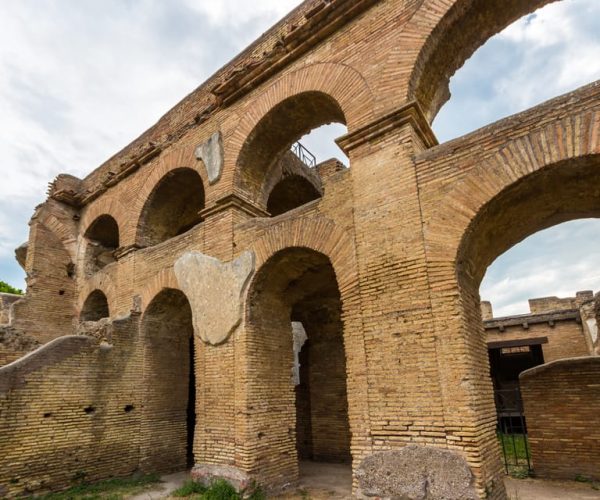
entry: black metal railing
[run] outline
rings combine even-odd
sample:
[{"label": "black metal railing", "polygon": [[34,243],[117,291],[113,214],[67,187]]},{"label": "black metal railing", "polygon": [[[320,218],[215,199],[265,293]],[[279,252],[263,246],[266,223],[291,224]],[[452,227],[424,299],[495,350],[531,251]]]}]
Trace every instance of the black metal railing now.
[{"label": "black metal railing", "polygon": [[526,423],[521,396],[520,389],[516,388],[495,390],[495,398],[497,413],[497,432],[501,447],[503,461],[506,473],[519,477],[528,477],[532,470],[531,458],[527,435]]},{"label": "black metal railing", "polygon": [[310,168],[314,168],[317,164],[315,155],[314,155],[299,142],[297,142],[292,145],[291,149],[294,154],[306,165]]}]

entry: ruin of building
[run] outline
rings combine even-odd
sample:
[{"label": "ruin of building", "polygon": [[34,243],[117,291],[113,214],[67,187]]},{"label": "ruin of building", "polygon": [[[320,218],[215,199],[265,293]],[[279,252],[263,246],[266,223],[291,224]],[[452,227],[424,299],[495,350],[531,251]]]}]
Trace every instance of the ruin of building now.
[{"label": "ruin of building", "polygon": [[[600,84],[595,83],[441,145],[429,126],[448,96],[449,77],[492,35],[549,0],[307,0],[167,113],[154,126],[83,179],[61,174],[50,186],[47,200],[34,211],[28,243],[18,249],[17,258],[27,273],[27,295],[10,306],[10,324],[2,328],[0,383],[0,491],[7,496],[64,488],[83,473],[89,481],[138,471],[163,473],[193,466],[197,476],[219,476],[242,482],[254,480],[273,490],[296,482],[302,460],[346,462],[353,468],[353,492],[378,496],[399,495],[416,485],[430,498],[505,498],[492,388],[478,289],[487,266],[503,252],[535,231],[575,218],[600,216]],[[554,476],[593,475],[600,471],[600,438],[589,429],[589,420],[600,413],[597,381],[600,357],[586,357],[542,365],[544,380],[561,370],[561,378],[575,377],[588,403],[580,415],[588,447],[564,447]],[[345,124],[349,132],[336,142],[349,158],[349,169],[332,160],[310,168],[295,142],[313,128],[332,122]],[[308,339],[295,354],[292,323],[300,323]]]}]

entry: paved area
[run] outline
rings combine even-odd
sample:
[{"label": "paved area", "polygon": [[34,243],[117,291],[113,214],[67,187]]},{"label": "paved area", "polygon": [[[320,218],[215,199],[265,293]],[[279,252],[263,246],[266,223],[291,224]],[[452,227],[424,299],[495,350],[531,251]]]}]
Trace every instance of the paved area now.
[{"label": "paved area", "polygon": [[[268,498],[282,500],[351,500],[351,471],[349,465],[304,462],[300,464],[301,477],[298,487],[277,495]],[[594,485],[587,483],[542,480],[536,479],[514,479],[507,476],[505,483],[509,500],[600,500],[600,489],[594,489]],[[140,494],[129,497],[128,500],[151,500],[166,499],[189,478],[189,472],[182,472],[161,477],[164,482],[159,486]],[[595,487],[600,488],[598,483]]]},{"label": "paved area", "polygon": [[189,477],[189,472],[187,471],[177,473],[168,475],[166,475],[161,477],[162,483],[156,487],[142,493],[128,497],[128,500],[155,500],[169,498],[170,494],[184,484],[184,483]]},{"label": "paved area", "polygon": [[593,489],[592,484],[571,481],[567,482],[561,481],[551,481],[535,479],[515,479],[507,477],[505,481],[509,500],[596,500],[600,499],[600,490]]}]

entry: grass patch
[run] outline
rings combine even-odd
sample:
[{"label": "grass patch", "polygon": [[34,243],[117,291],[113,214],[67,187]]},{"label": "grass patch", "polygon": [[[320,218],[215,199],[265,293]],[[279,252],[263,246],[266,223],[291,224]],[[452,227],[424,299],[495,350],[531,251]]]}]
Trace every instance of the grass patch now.
[{"label": "grass patch", "polygon": [[503,459],[506,463],[508,473],[513,477],[519,479],[526,478],[530,476],[528,457],[531,457],[526,436],[522,434],[510,434],[498,433],[498,439],[502,448]]},{"label": "grass patch", "polygon": [[62,492],[51,493],[41,496],[33,497],[33,500],[121,500],[125,496],[142,492],[150,486],[161,482],[159,475],[153,475],[134,476],[126,478],[118,478],[110,479],[94,483],[88,483],[83,481],[79,484],[68,489]]},{"label": "grass patch", "polygon": [[197,482],[191,480],[187,480],[184,485],[179,488],[172,493],[171,492],[171,496],[176,497],[188,497],[192,495],[206,493],[207,487]]},{"label": "grass patch", "polygon": [[216,481],[209,487],[200,484],[190,480],[171,494],[174,497],[191,497],[195,500],[264,500],[266,497],[260,488],[255,485],[253,485],[245,491],[238,493],[234,487],[228,482],[222,479]]}]

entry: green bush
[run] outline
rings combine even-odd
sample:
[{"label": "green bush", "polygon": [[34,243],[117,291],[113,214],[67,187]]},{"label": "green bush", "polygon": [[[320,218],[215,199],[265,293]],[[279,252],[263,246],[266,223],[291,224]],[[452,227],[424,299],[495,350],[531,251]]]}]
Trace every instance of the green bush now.
[{"label": "green bush", "polygon": [[8,293],[12,294],[23,295],[23,291],[14,287],[13,287],[9,284],[3,281],[0,281],[0,293]]}]

